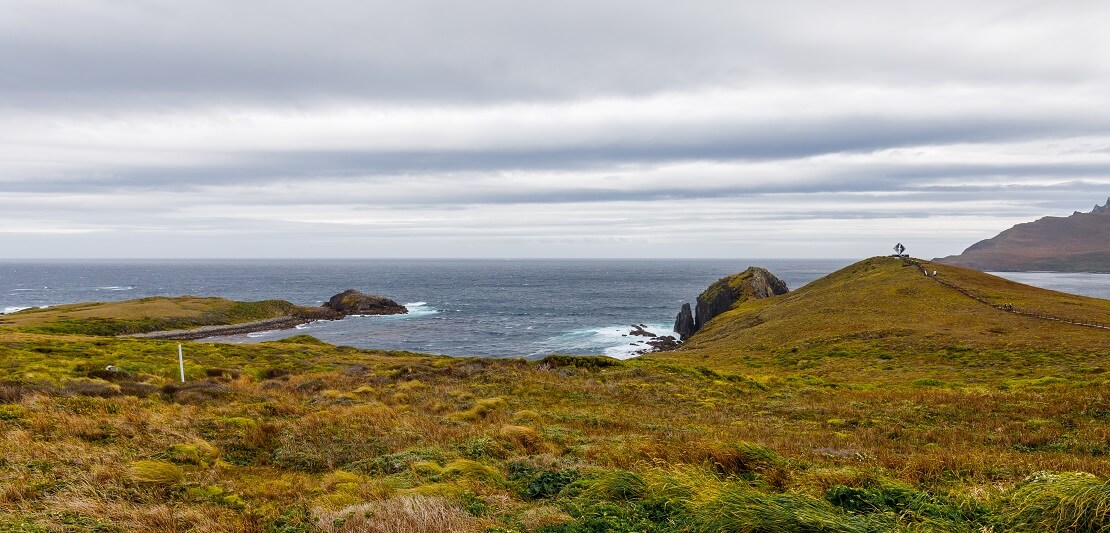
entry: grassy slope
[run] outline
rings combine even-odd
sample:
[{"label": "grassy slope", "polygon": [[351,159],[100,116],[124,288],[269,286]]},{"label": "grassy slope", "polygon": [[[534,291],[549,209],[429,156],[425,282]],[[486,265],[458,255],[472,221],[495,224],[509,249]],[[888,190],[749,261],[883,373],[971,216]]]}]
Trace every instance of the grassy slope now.
[{"label": "grassy slope", "polygon": [[[937,282],[895,258],[872,258],[855,264],[786,295],[745,302],[712,321],[678,351],[654,356],[661,359],[688,360],[739,370],[810,368],[815,375],[831,376],[839,380],[874,380],[886,371],[881,368],[892,365],[909,371],[924,363],[934,370],[948,368],[948,374],[958,374],[970,366],[1007,365],[996,369],[1001,373],[1026,370],[1038,373],[1056,366],[1061,373],[1077,374],[1090,365],[1092,356],[1110,353],[1110,332],[1017,315],[990,307]],[[1026,286],[979,272],[946,265],[923,263],[923,267],[992,302],[1080,321],[1110,323],[1110,301],[1066,294]]]},{"label": "grassy slope", "polygon": [[[1068,334],[1066,342],[1086,346],[1075,352],[1035,330],[1018,336],[1021,349],[1006,350],[996,337],[967,326],[980,313],[931,289],[936,282],[881,260],[870,260],[786,297],[771,298],[719,317],[687,351],[627,363],[597,358],[556,358],[543,362],[461,359],[338,348],[305,336],[257,345],[186,344],[188,386],[174,385],[176,342],[0,331],[0,530],[85,530],[338,531],[393,530],[520,531],[892,531],[1047,531],[1075,522],[1079,531],[1107,525],[1110,425],[1110,352],[1095,350],[1103,333]],[[962,330],[949,320],[906,324],[882,308],[914,289],[965,319]],[[769,320],[796,319],[783,350],[734,326],[757,313]],[[1016,302],[1027,290],[994,281],[979,288]],[[89,376],[110,363],[129,373],[112,384]],[[907,330],[926,337],[855,335],[882,327]],[[1048,294],[1044,303],[1058,313],[1077,307]],[[883,302],[859,287],[860,279],[888,291]],[[779,305],[800,305],[809,314],[794,317]],[[856,304],[845,319],[830,310]],[[945,326],[968,334],[944,339]]]},{"label": "grassy slope", "polygon": [[0,325],[30,331],[49,333],[70,333],[100,335],[115,335],[177,329],[188,329],[201,326],[235,324],[273,318],[316,312],[281,300],[270,300],[255,302],[240,302],[211,297],[182,296],[178,297],[154,297],[117,302],[99,303],[81,303],[26,310],[8,315],[0,315]]}]

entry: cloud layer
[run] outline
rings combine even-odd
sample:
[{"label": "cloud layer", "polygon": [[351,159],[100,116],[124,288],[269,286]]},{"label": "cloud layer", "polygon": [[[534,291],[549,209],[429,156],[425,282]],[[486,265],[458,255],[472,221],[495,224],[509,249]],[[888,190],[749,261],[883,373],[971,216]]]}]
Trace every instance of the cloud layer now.
[{"label": "cloud layer", "polygon": [[115,2],[1,2],[0,35],[0,245],[6,257],[849,257],[885,253],[894,240],[905,242],[917,256],[947,255],[1023,220],[1085,208],[1110,194],[1110,43],[1101,25],[1110,11],[1104,3],[899,3],[611,2],[329,2],[308,8],[300,2],[157,2],[125,5]]}]

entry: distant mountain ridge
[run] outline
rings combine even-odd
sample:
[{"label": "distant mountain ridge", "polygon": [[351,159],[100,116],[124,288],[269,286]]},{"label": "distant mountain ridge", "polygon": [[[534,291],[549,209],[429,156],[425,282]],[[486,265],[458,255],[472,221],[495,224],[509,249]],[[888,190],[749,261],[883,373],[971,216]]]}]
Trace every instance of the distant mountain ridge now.
[{"label": "distant mountain ridge", "polygon": [[961,254],[935,259],[938,262],[987,271],[1047,271],[1070,272],[1110,272],[1110,197],[1105,205],[1096,205],[1090,213],[1076,212],[1067,217],[1044,217],[1033,222],[1018,224],[994,237],[974,244]]}]

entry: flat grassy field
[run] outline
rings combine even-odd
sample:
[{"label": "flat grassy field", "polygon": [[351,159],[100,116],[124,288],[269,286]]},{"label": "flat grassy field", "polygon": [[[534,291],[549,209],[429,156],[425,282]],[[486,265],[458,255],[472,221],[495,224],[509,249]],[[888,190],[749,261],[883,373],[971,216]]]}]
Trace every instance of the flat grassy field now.
[{"label": "flat grassy field", "polygon": [[[187,383],[176,383],[176,342],[0,329],[0,531],[848,531],[1105,531],[1110,526],[1110,333],[1001,312],[944,287],[912,268],[878,259],[860,263],[795,293],[747,303],[716,319],[679,351],[624,362],[606,358],[553,356],[541,361],[453,358],[341,348],[304,336],[254,345],[185,343]],[[1104,320],[1108,301],[1021,299],[1027,289],[1003,285],[975,288],[1021,306],[1041,304],[1047,312]]]}]

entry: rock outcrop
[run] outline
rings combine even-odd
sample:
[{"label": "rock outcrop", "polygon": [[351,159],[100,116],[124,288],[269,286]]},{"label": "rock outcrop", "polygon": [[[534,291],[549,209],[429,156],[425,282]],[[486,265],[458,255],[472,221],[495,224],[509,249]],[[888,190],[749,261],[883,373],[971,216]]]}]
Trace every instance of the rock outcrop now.
[{"label": "rock outcrop", "polygon": [[341,315],[382,315],[405,314],[409,312],[407,308],[391,299],[382,296],[368,295],[353,289],[349,289],[331,297],[324,307]]},{"label": "rock outcrop", "polygon": [[1110,197],[1105,205],[1096,205],[1090,213],[1076,212],[1067,217],[1044,217],[1035,221],[1016,225],[992,238],[975,243],[960,254],[936,259],[934,261],[986,271],[1047,271],[1070,272],[1110,272]]},{"label": "rock outcrop", "polygon": [[696,331],[695,322],[691,307],[689,303],[684,303],[676,318],[675,324],[673,330],[679,335],[680,339],[685,340]]},{"label": "rock outcrop", "polygon": [[697,297],[696,314],[691,318],[689,304],[685,304],[676,319],[675,330],[684,340],[692,335],[715,317],[731,309],[737,304],[744,301],[771,297],[789,292],[787,285],[767,270],[759,267],[750,267],[743,272],[725,277],[712,284]]},{"label": "rock outcrop", "polygon": [[1096,204],[1093,209],[1091,214],[1110,214],[1110,197],[1107,198],[1107,203],[1101,206]]}]

